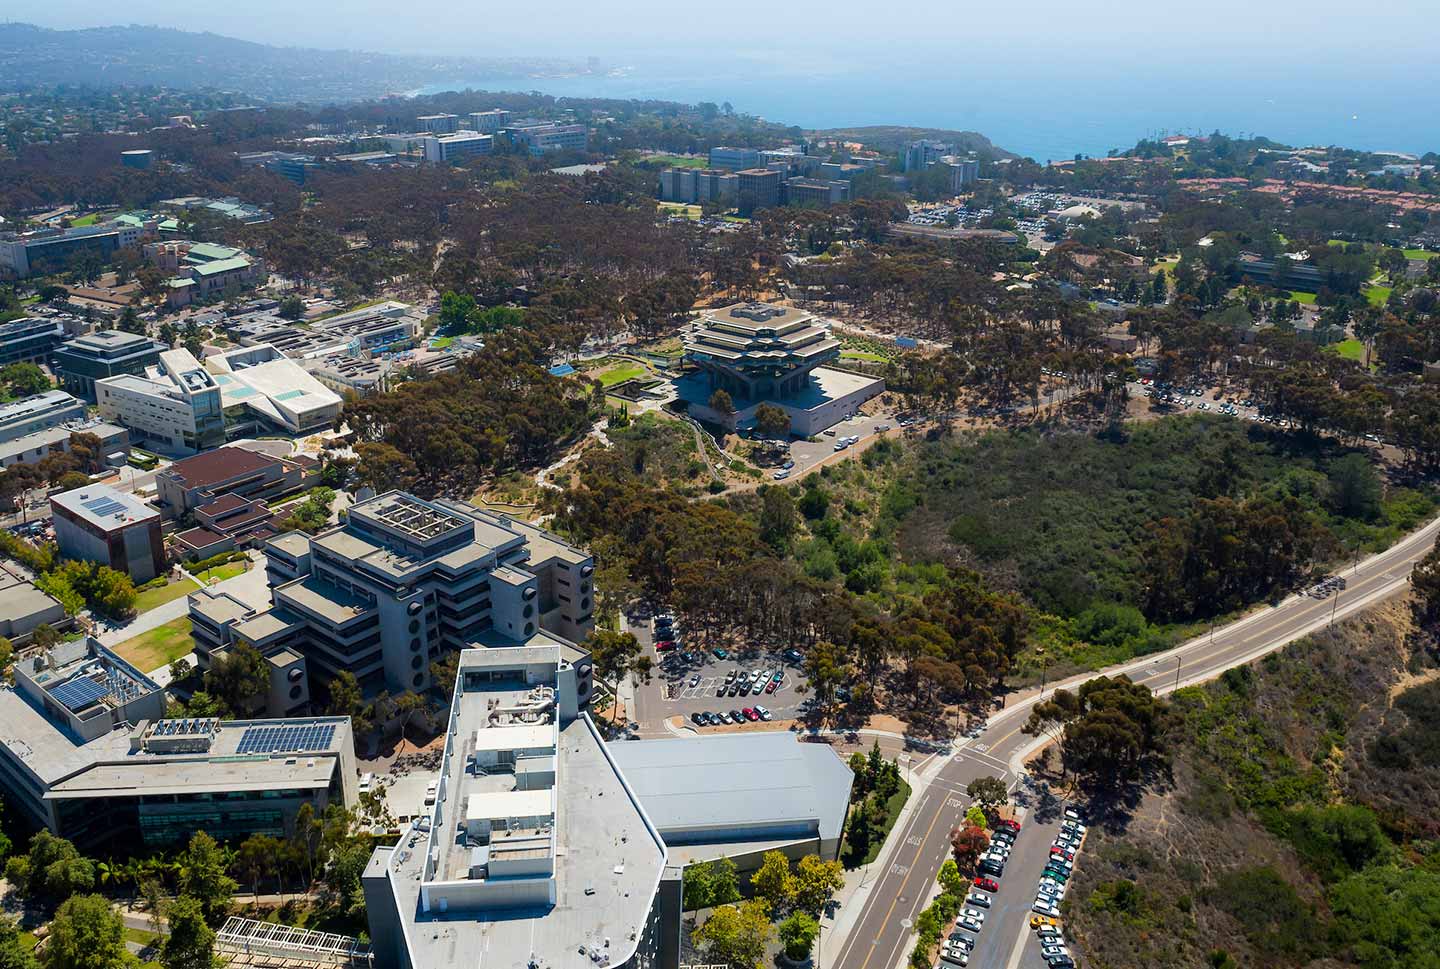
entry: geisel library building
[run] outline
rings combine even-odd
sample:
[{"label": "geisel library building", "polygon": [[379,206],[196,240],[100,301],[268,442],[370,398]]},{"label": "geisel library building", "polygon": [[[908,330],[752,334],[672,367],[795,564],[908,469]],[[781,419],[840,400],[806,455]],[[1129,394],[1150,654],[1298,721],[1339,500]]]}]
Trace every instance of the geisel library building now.
[{"label": "geisel library building", "polygon": [[735,858],[741,870],[756,868],[765,850],[836,857],[852,780],[850,769],[827,745],[802,743],[789,733],[756,733],[724,737],[604,743],[581,701],[581,680],[564,651],[552,645],[468,649],[462,652],[432,814],[413,823],[394,846],[377,848],[362,878],[376,969],[430,969],[442,966],[490,966],[504,969],[675,968],[680,959],[682,872],[689,863],[725,856]]},{"label": "geisel library building", "polygon": [[[831,335],[829,323],[799,309],[749,301],[703,312],[684,336],[685,360],[697,370],[676,381],[677,390],[692,417],[732,429],[753,427],[757,406],[766,402],[784,409],[790,416],[792,434],[812,437],[855,413],[864,402],[885,391],[884,380],[825,366],[840,358],[840,343]],[[716,390],[724,390],[732,398],[734,413],[720,413],[708,404]]]}]

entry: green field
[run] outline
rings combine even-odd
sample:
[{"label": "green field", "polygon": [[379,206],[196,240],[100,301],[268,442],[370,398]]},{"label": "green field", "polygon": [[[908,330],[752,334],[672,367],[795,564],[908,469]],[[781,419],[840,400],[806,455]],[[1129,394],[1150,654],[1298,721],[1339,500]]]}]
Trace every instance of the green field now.
[{"label": "green field", "polygon": [[657,203],[658,209],[668,214],[681,216],[691,220],[699,220],[702,214],[701,207],[697,205],[662,201]]},{"label": "green field", "polygon": [[430,344],[431,348],[436,350],[448,348],[454,342],[454,337],[445,336],[433,339]]},{"label": "green field", "polygon": [[598,378],[603,387],[607,388],[626,381],[646,376],[649,372],[642,364],[625,361],[600,373]]},{"label": "green field", "polygon": [[886,362],[888,358],[876,353],[858,350],[842,350],[841,355],[841,359],[852,359],[870,362]]},{"label": "green field", "polygon": [[1376,285],[1371,285],[1366,288],[1364,293],[1369,303],[1375,306],[1384,306],[1388,300],[1392,291],[1392,287]]},{"label": "green field", "polygon": [[1316,303],[1317,295],[1311,292],[1297,291],[1291,291],[1290,296],[1290,300],[1313,306]]},{"label": "green field", "polygon": [[243,574],[246,570],[246,563],[242,560],[219,565],[194,574],[199,581],[207,585],[213,580],[218,582]]},{"label": "green field", "polygon": [[1365,355],[1364,343],[1355,339],[1349,339],[1329,346],[1331,350],[1346,359],[1363,362]]},{"label": "green field", "polygon": [[146,673],[162,668],[193,650],[194,646],[191,636],[191,625],[188,616],[182,616],[170,622],[141,634],[117,646],[114,650],[119,656]]},{"label": "green field", "polygon": [[186,577],[157,588],[149,589],[140,592],[137,597],[135,606],[137,613],[143,613],[193,592],[198,591],[195,585]]},{"label": "green field", "polygon": [[92,213],[72,220],[72,227],[81,227],[93,225],[99,220],[99,213]]},{"label": "green field", "polygon": [[1402,252],[1408,260],[1416,260],[1427,261],[1435,258],[1440,257],[1440,253],[1425,250],[1415,249],[1407,249]]}]

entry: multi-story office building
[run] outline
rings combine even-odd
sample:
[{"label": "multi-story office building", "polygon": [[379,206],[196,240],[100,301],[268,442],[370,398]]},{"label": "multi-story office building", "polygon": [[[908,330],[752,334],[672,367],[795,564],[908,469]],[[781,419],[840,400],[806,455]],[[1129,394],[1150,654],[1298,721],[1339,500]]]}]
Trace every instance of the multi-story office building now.
[{"label": "multi-story office building", "polygon": [[299,807],[309,803],[318,817],[331,804],[355,805],[357,798],[353,742],[349,718],[264,720],[165,719],[165,693],[156,683],[93,639],[65,643],[14,663],[14,687],[0,688],[0,785],[7,805],[91,855],[123,855],[182,847],[198,829],[222,841],[239,841],[252,834],[292,835]]},{"label": "multi-story office building", "polygon": [[451,164],[473,157],[490,154],[493,149],[493,135],[471,131],[460,131],[451,134],[426,137],[423,146],[425,161],[438,164]]},{"label": "multi-story office building", "polygon": [[709,152],[709,164],[712,169],[721,169],[737,172],[741,170],[761,167],[762,161],[760,151],[756,149],[729,147],[712,147]]},{"label": "multi-story office building", "polygon": [[0,467],[9,467],[21,463],[33,464],[53,454],[70,452],[75,434],[91,435],[99,440],[99,455],[102,461],[113,467],[122,463],[130,442],[128,432],[125,428],[95,419],[86,418],[67,422],[56,426],[26,434],[0,444]]},{"label": "multi-story office building", "polygon": [[493,134],[497,132],[508,124],[510,117],[510,112],[503,109],[493,109],[493,110],[469,113],[468,118],[472,129],[480,133]]},{"label": "multi-story office building", "polygon": [[792,205],[818,207],[825,207],[847,201],[849,197],[849,182],[839,180],[831,181],[793,176],[784,182],[786,204]]},{"label": "multi-story office building", "polygon": [[560,124],[553,122],[524,122],[504,128],[514,143],[527,149],[530,154],[536,156],[557,151],[584,151],[588,149],[588,127],[580,124]]},{"label": "multi-story office building", "polygon": [[144,336],[116,330],[105,330],[76,338],[60,345],[54,353],[56,371],[63,387],[77,396],[92,402],[96,401],[95,381],[123,374],[143,375],[148,368],[158,364],[163,345]]},{"label": "multi-story office building", "polygon": [[[229,641],[246,640],[265,652],[286,647],[306,657],[311,670],[327,680],[343,669],[352,672],[368,690],[423,690],[430,686],[429,665],[444,652],[475,645],[557,644],[584,656],[573,644],[586,638],[593,627],[593,558],[533,525],[489,513],[460,502],[428,501],[392,491],[349,507],[345,523],[311,538],[295,533],[280,536],[265,545],[273,608],[241,622],[196,624],[197,650],[202,654]],[[587,659],[583,695],[589,696]]]},{"label": "multi-story office building", "polygon": [[51,428],[63,423],[83,420],[86,415],[86,404],[70,394],[59,390],[51,390],[0,405],[0,442],[11,442],[21,437]]},{"label": "multi-story office building", "polygon": [[186,349],[162,351],[159,355],[159,365],[142,375],[124,374],[95,381],[95,390],[102,417],[127,428],[134,437],[142,438],[157,449],[171,453],[192,453],[219,446],[225,442],[226,430],[221,385]]},{"label": "multi-story office building", "polygon": [[918,140],[911,143],[905,150],[902,157],[902,171],[909,172],[924,169],[937,162],[944,156],[954,154],[954,147],[946,143],[934,140]]},{"label": "multi-story office building", "polygon": [[766,168],[751,168],[737,172],[738,179],[737,192],[737,204],[740,212],[747,215],[757,210],[780,204],[784,176],[782,172]]},{"label": "multi-story office building", "polygon": [[239,249],[218,244],[187,241],[175,241],[149,244],[145,248],[146,256],[158,266],[178,273],[168,281],[167,303],[173,308],[216,297],[224,293],[262,285],[268,277],[263,261],[254,259]]},{"label": "multi-story office building", "polygon": [[65,270],[80,253],[93,253],[106,262],[119,250],[132,247],[154,232],[154,225],[131,225],[119,222],[107,222],[101,224],[65,229],[40,229],[29,232],[0,234],[0,277],[20,278]]},{"label": "multi-story office building", "polygon": [[417,130],[432,134],[446,134],[453,133],[459,130],[459,119],[457,115],[451,114],[434,114],[416,117]]},{"label": "multi-story office building", "polygon": [[666,169],[660,173],[661,200],[695,204],[711,201],[734,200],[738,193],[738,176],[731,172],[715,169],[700,170],[689,168]]},{"label": "multi-story office building", "polygon": [[133,495],[102,484],[91,484],[50,497],[57,544],[63,556],[97,563],[128,574],[137,585],[165,573],[165,554],[159,513]]},{"label": "multi-story office building", "polygon": [[27,317],[0,324],[0,367],[19,362],[49,363],[65,334],[65,328],[59,320],[46,317]]}]

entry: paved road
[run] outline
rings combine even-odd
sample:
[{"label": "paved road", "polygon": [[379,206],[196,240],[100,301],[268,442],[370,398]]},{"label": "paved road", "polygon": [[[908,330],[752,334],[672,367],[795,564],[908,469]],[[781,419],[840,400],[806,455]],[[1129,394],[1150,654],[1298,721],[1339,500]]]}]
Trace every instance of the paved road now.
[{"label": "paved road", "polygon": [[[998,776],[1014,787],[1019,784],[1016,769],[1041,742],[1020,732],[1040,692],[1031,690],[991,717],[982,736],[965,744],[925,789],[917,790],[918,805],[896,837],[890,866],[868,894],[848,936],[832,952],[827,969],[894,969],[903,962],[913,944],[912,922],[932,897],[935,877],[948,852],[948,836],[970,802],[963,792],[969,781],[984,775]],[[1406,589],[1410,568],[1434,546],[1440,520],[1411,534],[1397,545],[1344,572],[1348,587],[1335,598],[1293,597],[1168,651],[1102,671],[1111,674],[1124,673],[1160,692],[1214,678],[1227,669],[1244,664],[1353,613]],[[987,920],[970,963],[971,969],[1012,969],[1020,964],[1042,966],[1016,897],[1028,906],[1050,837],[1028,822],[1001,885],[1004,903]],[[1096,674],[1091,672],[1047,687],[1073,687]],[[1048,805],[1041,817],[1052,817],[1055,805]]]}]

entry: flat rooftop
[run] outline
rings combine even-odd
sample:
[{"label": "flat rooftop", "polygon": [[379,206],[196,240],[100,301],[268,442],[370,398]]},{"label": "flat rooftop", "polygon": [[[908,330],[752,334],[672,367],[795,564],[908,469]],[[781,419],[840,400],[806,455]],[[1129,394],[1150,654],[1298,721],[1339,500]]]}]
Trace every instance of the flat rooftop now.
[{"label": "flat rooftop", "polygon": [[51,503],[103,531],[107,532],[159,519],[160,513],[130,493],[122,492],[104,484],[92,484],[50,497]]},{"label": "flat rooftop", "polygon": [[612,745],[611,754],[658,829],[676,844],[712,840],[709,832],[727,841],[737,841],[736,833],[753,830],[758,838],[773,839],[775,829],[813,826],[819,837],[828,840],[840,837],[853,779],[852,772],[828,745],[804,743],[788,732],[764,732],[677,739],[634,741]]},{"label": "flat rooftop", "polygon": [[[609,756],[609,751],[586,715],[559,726],[555,787],[519,792],[509,774],[473,775],[466,771],[467,749],[477,732],[505,728],[489,722],[494,706],[509,708],[535,695],[534,671],[558,659],[557,649],[528,647],[502,650],[466,650],[460,669],[498,671],[511,662],[532,671],[528,682],[520,676],[472,681],[469,691],[458,690],[452,710],[456,725],[447,748],[434,818],[403,836],[394,851],[378,853],[373,863],[387,866],[414,966],[483,965],[522,967],[533,959],[549,969],[594,967],[582,947],[604,948],[615,965],[633,956],[664,868],[665,846]],[[553,827],[511,830],[508,837],[491,838],[487,856],[493,861],[541,861],[553,845],[553,904],[459,908],[452,903],[443,914],[436,903],[427,912],[422,905],[422,868],[434,845],[439,879],[463,878],[474,862],[476,847],[457,834],[456,820],[493,812],[540,818],[554,810]],[[429,890],[437,898],[447,889],[436,883]],[[475,812],[466,811],[473,798]]]}]

